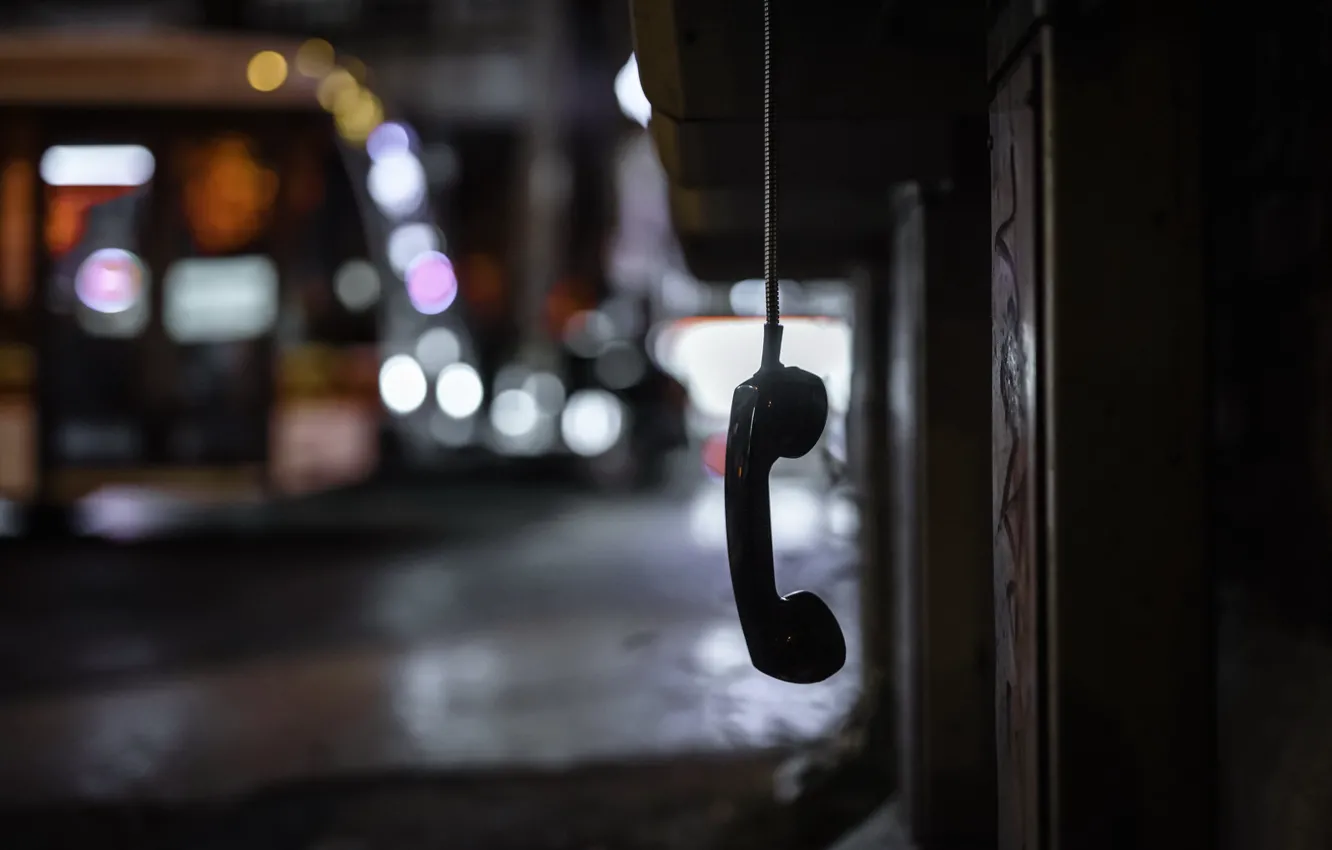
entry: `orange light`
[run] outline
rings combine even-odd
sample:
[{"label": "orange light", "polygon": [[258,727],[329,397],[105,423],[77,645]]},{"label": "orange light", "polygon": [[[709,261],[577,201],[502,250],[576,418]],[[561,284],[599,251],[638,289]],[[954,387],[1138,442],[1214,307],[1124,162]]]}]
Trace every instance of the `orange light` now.
[{"label": "orange light", "polygon": [[43,234],[48,254],[53,257],[60,257],[75,247],[83,237],[88,213],[94,207],[135,192],[135,187],[109,187],[103,186],[85,187],[65,186],[59,187],[47,186],[46,191],[46,220]]},{"label": "orange light", "polygon": [[272,213],[278,189],[278,175],[255,160],[248,140],[240,136],[228,136],[199,146],[185,158],[188,165],[184,191],[186,216],[197,247],[204,253],[223,253],[240,249],[255,239],[267,225]]},{"label": "orange light", "polygon": [[0,190],[0,258],[4,262],[0,272],[0,301],[7,309],[18,309],[27,303],[31,290],[30,246],[34,228],[33,205],[33,190],[36,173],[30,160],[16,158],[7,164],[0,179],[3,184]]}]

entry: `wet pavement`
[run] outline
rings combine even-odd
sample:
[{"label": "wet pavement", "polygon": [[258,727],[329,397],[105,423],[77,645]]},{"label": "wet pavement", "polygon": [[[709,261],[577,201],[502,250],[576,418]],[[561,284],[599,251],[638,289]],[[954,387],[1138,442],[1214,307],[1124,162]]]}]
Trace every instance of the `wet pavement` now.
[{"label": "wet pavement", "polygon": [[844,506],[814,498],[798,487],[774,490],[782,584],[824,593],[842,618],[853,646],[848,669],[818,687],[793,686],[767,679],[751,669],[737,628],[725,564],[718,489],[709,483],[683,497],[612,498],[547,489],[458,487],[344,499],[267,516],[267,531],[284,525],[297,531],[265,535],[263,517],[234,517],[229,532],[127,545],[80,543],[7,544],[0,576],[0,800],[13,803],[65,799],[179,800],[230,795],[285,780],[363,776],[392,771],[545,768],[685,754],[754,752],[817,738],[843,718],[858,690],[854,554],[847,538]]}]

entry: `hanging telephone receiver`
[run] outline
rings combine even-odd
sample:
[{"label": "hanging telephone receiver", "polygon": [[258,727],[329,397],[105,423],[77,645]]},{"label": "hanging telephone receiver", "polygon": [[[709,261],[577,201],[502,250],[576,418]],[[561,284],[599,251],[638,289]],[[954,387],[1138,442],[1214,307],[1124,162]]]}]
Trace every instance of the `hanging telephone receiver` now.
[{"label": "hanging telephone receiver", "polygon": [[823,681],[842,669],[846,658],[845,638],[833,613],[819,597],[805,590],[779,597],[776,587],[770,507],[769,474],[777,458],[799,458],[815,448],[829,415],[825,382],[808,371],[780,364],[781,325],[764,325],[764,355],[759,371],[735,389],[728,431],[724,480],[728,552],[732,584],[743,632],[753,665],[765,674],[787,682],[809,684]]},{"label": "hanging telephone receiver", "polygon": [[805,590],[779,597],[776,587],[768,474],[778,458],[801,458],[816,446],[825,426],[829,411],[826,386],[820,378],[802,369],[781,365],[780,285],[777,270],[777,186],[773,126],[772,0],[764,0],[764,127],[764,279],[767,306],[760,369],[734,391],[727,438],[724,489],[730,574],[743,633],[753,665],[768,676],[792,683],[812,685],[836,674],[846,662],[845,639],[834,614],[819,597]]}]

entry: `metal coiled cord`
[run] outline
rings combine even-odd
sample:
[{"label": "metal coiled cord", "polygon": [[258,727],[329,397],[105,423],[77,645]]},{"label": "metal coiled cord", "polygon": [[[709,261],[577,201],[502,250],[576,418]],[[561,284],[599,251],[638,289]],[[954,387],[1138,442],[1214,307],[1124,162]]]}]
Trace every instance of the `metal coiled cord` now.
[{"label": "metal coiled cord", "polygon": [[772,0],[764,0],[764,89],[763,122],[764,178],[764,272],[766,304],[766,320],[769,325],[778,325],[780,319],[779,282],[777,274],[777,185],[773,119],[773,97]]}]

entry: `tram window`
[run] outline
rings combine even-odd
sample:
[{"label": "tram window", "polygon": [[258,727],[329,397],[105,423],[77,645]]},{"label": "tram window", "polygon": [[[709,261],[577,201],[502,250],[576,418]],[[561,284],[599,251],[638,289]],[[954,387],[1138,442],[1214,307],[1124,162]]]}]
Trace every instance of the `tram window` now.
[{"label": "tram window", "polygon": [[272,236],[280,176],[264,146],[250,135],[230,132],[183,141],[173,152],[179,177],[179,201],[184,227],[178,232],[173,260],[164,276],[162,308],[165,331],[175,342],[187,344],[235,342],[254,339],[268,333],[276,323],[279,304],[278,270],[272,255]]},{"label": "tram window", "polygon": [[268,332],[276,323],[279,304],[279,277],[277,267],[269,257],[262,255],[246,255],[237,257],[184,259],[173,263],[166,273],[163,291],[163,323],[169,336],[178,343],[231,342],[256,338]]},{"label": "tram window", "polygon": [[140,333],[148,322],[151,300],[147,292],[151,282],[149,271],[141,258],[141,240],[155,169],[153,152],[141,145],[55,145],[44,150],[37,170],[44,185],[45,215],[43,238],[53,277],[47,290],[50,306],[58,314],[72,314],[80,328],[89,335],[101,337],[131,337]]},{"label": "tram window", "polygon": [[302,315],[307,336],[323,342],[333,343],[372,342],[377,327],[376,310],[382,287],[379,268],[371,261],[360,206],[346,166],[335,144],[323,133],[313,133],[301,139],[292,154],[287,201],[293,221],[297,221],[294,271],[296,308]]}]

